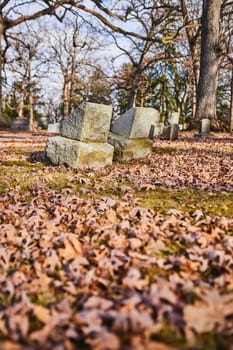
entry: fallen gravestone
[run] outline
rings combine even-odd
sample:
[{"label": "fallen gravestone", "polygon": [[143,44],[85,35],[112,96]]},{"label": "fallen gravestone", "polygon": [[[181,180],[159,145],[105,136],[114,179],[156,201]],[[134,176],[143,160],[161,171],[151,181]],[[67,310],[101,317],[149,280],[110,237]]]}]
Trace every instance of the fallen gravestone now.
[{"label": "fallen gravestone", "polygon": [[113,160],[116,161],[129,161],[134,159],[138,159],[144,157],[150,153],[152,149],[153,141],[148,138],[144,138],[130,139],[125,136],[114,134],[110,132],[109,135],[108,142],[112,145],[114,146],[114,153]]},{"label": "fallen gravestone", "polygon": [[86,104],[74,110],[69,117],[64,120],[61,125],[61,136],[80,141],[84,142],[86,141],[105,142],[107,141],[108,135],[112,114],[112,106],[107,105],[92,103],[87,102]]},{"label": "fallen gravestone", "polygon": [[53,164],[64,164],[74,168],[95,167],[101,167],[112,164],[114,147],[107,143],[108,132],[109,130],[112,113],[112,107],[100,104],[91,103],[87,102],[77,109],[66,119],[61,123],[61,136],[51,137],[48,140],[46,146],[46,155]]},{"label": "fallen gravestone", "polygon": [[124,114],[120,117],[113,121],[109,135],[108,142],[114,146],[114,160],[123,161],[128,161],[133,159],[137,159],[145,156],[150,153],[151,153],[152,149],[153,139],[156,128],[158,128],[160,116],[158,111],[152,108],[134,107],[129,110]]},{"label": "fallen gravestone", "polygon": [[66,138],[61,136],[49,137],[46,147],[46,155],[52,163],[57,165],[60,164],[66,165],[73,168],[97,167],[101,167],[112,164],[113,154],[113,147],[107,143],[99,142],[83,142]]},{"label": "fallen gravestone", "polygon": [[120,135],[125,136],[130,139],[143,138],[148,138],[152,125],[158,126],[160,121],[160,116],[159,112],[155,109],[151,108],[138,107],[134,107],[127,111],[121,116],[115,119],[111,127],[111,132]]}]

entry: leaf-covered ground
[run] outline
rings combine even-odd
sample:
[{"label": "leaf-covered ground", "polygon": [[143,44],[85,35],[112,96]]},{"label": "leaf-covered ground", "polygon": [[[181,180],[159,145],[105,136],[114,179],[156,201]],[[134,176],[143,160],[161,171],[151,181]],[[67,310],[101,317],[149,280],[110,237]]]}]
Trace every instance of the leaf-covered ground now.
[{"label": "leaf-covered ground", "polygon": [[0,334],[0,350],[73,350],[77,349],[112,350],[233,349],[233,137],[228,135],[214,135],[210,138],[196,139],[190,134],[181,135],[180,140],[175,142],[155,140],[153,154],[141,160],[124,164],[116,163],[103,169],[74,170],[47,164],[44,155],[45,136],[0,134]]}]

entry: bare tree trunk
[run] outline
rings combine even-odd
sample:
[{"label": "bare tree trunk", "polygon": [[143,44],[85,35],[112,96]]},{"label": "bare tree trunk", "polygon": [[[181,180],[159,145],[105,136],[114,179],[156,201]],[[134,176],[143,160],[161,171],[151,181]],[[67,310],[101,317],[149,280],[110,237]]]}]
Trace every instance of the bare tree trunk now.
[{"label": "bare tree trunk", "polygon": [[186,33],[190,50],[192,63],[192,71],[193,75],[192,82],[193,86],[192,93],[192,115],[194,119],[196,111],[196,106],[197,90],[200,71],[199,54],[198,45],[199,33],[200,31],[198,27],[195,33],[193,26],[192,28],[190,24],[189,12],[187,8],[186,1],[184,0],[180,0],[180,4],[184,22],[185,26]]},{"label": "bare tree trunk", "polygon": [[78,49],[76,46],[75,49],[73,53],[72,62],[72,69],[70,81],[70,85],[69,100],[69,109],[68,113],[70,114],[72,109],[74,97],[75,88],[76,72],[77,53]]},{"label": "bare tree trunk", "polygon": [[3,109],[2,100],[3,96],[2,92],[3,76],[2,78],[3,64],[3,54],[2,45],[2,41],[4,30],[3,22],[2,20],[2,16],[0,13],[0,127],[3,126],[5,126],[5,122],[3,114]]},{"label": "bare tree trunk", "polygon": [[199,60],[197,56],[198,55],[197,51],[198,51],[196,47],[193,47],[191,50],[192,59],[193,71],[193,84],[192,99],[193,103],[192,110],[192,115],[194,119],[196,114],[197,98],[198,84],[200,73],[200,65]]},{"label": "bare tree trunk", "polygon": [[218,79],[219,57],[219,53],[220,49],[219,42],[220,16],[221,0],[203,0],[202,30],[201,47],[200,72],[197,95],[196,120],[200,120],[204,118],[215,119],[216,117],[216,105],[217,83]]},{"label": "bare tree trunk", "polygon": [[18,117],[19,119],[23,119],[24,118],[23,109],[24,111],[24,106],[25,90],[25,80],[23,79],[20,92],[20,98],[17,110],[18,110]]},{"label": "bare tree trunk", "polygon": [[229,130],[231,134],[233,131],[233,63],[232,65],[232,69],[231,84],[231,97],[230,112],[230,125]]},{"label": "bare tree trunk", "polygon": [[69,98],[70,96],[69,105],[69,113],[71,113],[73,105],[75,92],[74,89],[75,91],[76,72],[77,61],[78,49],[78,39],[79,41],[78,33],[79,35],[78,29],[78,25],[76,21],[76,24],[74,28],[73,38],[73,42],[72,61],[71,72],[70,83],[70,87]]},{"label": "bare tree trunk", "polygon": [[70,98],[70,94],[69,96],[70,90],[70,80],[67,81],[67,80],[66,76],[65,79],[63,87],[63,118],[65,119],[69,114]]},{"label": "bare tree trunk", "polygon": [[130,92],[128,103],[128,109],[135,107],[136,103],[136,100],[138,88],[141,76],[142,71],[140,70],[142,69],[137,69],[134,74],[134,76],[132,86]]},{"label": "bare tree trunk", "polygon": [[28,67],[28,71],[29,93],[29,129],[32,133],[33,129],[33,122],[34,112],[33,89],[32,75],[31,68],[31,61],[29,57]]}]

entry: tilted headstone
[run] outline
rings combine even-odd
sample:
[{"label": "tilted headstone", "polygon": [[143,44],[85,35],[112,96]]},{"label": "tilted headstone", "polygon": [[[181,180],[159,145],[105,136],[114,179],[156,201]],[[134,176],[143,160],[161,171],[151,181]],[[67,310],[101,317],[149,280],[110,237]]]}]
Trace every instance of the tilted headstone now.
[{"label": "tilted headstone", "polygon": [[120,135],[124,136],[130,139],[141,138],[148,138],[151,130],[151,126],[155,126],[158,125],[160,118],[159,112],[155,109],[151,108],[138,107],[134,107],[127,111],[121,116],[114,120],[111,127],[111,132]]},{"label": "tilted headstone", "polygon": [[205,135],[210,133],[210,120],[206,118],[204,120],[203,118],[200,122],[199,132],[201,135]]},{"label": "tilted headstone", "polygon": [[82,142],[74,140],[60,136],[56,136],[48,138],[46,146],[46,155],[50,160],[53,164],[60,165],[66,165],[73,168],[100,167],[112,164],[113,154],[114,148],[110,144],[102,142]]},{"label": "tilted headstone", "polygon": [[87,102],[80,107],[81,108],[76,108],[66,119],[62,121],[61,128],[61,136],[68,138],[75,140],[83,141],[87,141],[106,142],[107,140],[112,114],[112,106]]},{"label": "tilted headstone", "polygon": [[125,136],[120,135],[116,134],[110,132],[109,135],[108,141],[110,144],[114,146],[114,155],[113,159],[117,161],[129,161],[134,159],[138,159],[144,157],[150,153],[151,153],[152,149],[153,141],[148,138],[144,138],[130,139]]}]

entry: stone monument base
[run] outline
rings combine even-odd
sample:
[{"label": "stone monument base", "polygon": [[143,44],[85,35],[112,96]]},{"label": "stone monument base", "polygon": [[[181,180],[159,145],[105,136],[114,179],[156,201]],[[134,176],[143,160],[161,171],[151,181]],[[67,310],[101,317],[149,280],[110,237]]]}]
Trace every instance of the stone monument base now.
[{"label": "stone monument base", "polygon": [[110,132],[109,135],[108,142],[112,145],[114,146],[114,154],[113,159],[116,161],[129,161],[134,159],[138,159],[144,157],[150,153],[151,153],[152,149],[152,144],[153,144],[152,140],[146,138],[128,139],[127,137],[113,133]]},{"label": "stone monument base", "polygon": [[66,138],[61,136],[55,136],[48,139],[46,146],[46,155],[50,160],[53,164],[60,165],[66,165],[73,168],[99,167],[103,167],[107,165],[111,165],[112,161],[114,148],[110,144],[102,142],[83,142]]}]

